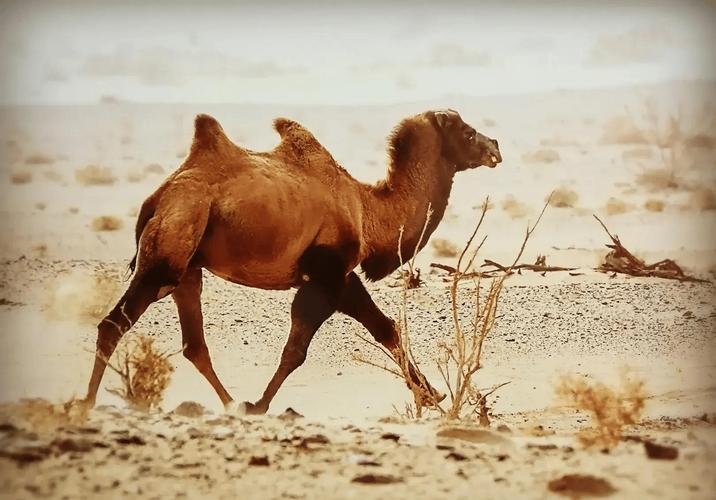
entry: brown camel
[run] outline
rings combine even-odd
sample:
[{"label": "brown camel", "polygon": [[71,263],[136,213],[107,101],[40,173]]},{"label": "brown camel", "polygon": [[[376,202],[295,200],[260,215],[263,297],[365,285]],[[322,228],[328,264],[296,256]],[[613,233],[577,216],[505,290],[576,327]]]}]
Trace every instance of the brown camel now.
[{"label": "brown camel", "polygon": [[[444,215],[455,172],[482,166],[494,167],[502,160],[496,141],[476,132],[453,110],[427,112],[402,120],[389,139],[390,162],[386,179],[372,186],[354,180],[306,129],[292,120],[280,118],[273,123],[282,140],[271,152],[253,152],[231,143],[214,117],[197,115],[193,142],[187,160],[143,203],[136,225],[137,253],[129,266],[135,273],[124,295],[98,327],[97,350],[86,401],[93,406],[106,365],[119,340],[153,302],[171,294],[177,306],[185,355],[207,379],[225,406],[233,401],[214,371],[204,337],[201,305],[202,267],[224,279],[247,286],[268,289],[298,288],[291,307],[291,328],[277,370],[257,403],[244,403],[248,413],[265,413],[281,384],[305,359],[309,345],[319,326],[337,310],[357,320],[396,357],[402,355],[396,325],[373,302],[354,269],[360,265],[369,281],[381,280],[399,266],[397,251],[399,227],[404,224],[402,255],[412,255],[424,224],[428,203],[434,209],[421,248]],[[417,385],[443,399],[429,384],[419,384],[421,378],[413,368],[412,376]]]}]

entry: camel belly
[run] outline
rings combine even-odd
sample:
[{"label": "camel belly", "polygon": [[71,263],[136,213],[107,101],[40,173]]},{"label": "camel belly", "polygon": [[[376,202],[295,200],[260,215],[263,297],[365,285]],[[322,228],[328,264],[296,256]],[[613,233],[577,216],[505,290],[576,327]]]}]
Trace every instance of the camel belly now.
[{"label": "camel belly", "polygon": [[303,280],[298,270],[298,261],[308,248],[317,245],[340,248],[349,240],[355,239],[353,225],[347,222],[335,203],[332,193],[316,196],[317,188],[311,183],[295,183],[290,179],[280,183],[269,183],[268,188],[265,180],[253,176],[225,188],[222,196],[213,203],[208,225],[195,256],[195,262],[224,279],[249,286],[268,289],[286,289],[300,284]]}]

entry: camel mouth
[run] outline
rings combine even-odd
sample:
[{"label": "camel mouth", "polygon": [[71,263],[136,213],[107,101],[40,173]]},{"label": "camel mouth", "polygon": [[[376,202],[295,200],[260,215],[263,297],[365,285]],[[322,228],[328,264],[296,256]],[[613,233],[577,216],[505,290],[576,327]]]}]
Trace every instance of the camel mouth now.
[{"label": "camel mouth", "polygon": [[494,155],[490,155],[487,159],[484,160],[480,163],[475,164],[474,167],[483,166],[485,166],[489,168],[495,168],[502,160],[501,158]]}]

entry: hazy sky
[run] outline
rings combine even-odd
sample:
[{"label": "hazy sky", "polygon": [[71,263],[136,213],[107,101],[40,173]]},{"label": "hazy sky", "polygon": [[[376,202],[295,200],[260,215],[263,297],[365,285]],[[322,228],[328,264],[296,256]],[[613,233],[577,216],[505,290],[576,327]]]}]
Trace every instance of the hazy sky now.
[{"label": "hazy sky", "polygon": [[497,4],[452,2],[439,5],[392,3],[323,4],[308,2],[248,4],[168,3],[150,5],[126,2],[0,2],[0,102],[38,104],[95,103],[103,96],[139,102],[226,102],[316,104],[366,104],[416,100],[451,95],[484,95],[607,86],[681,79],[716,79],[716,64],[711,48],[716,46],[716,5],[703,2],[645,2],[628,4],[607,2],[531,3],[504,2]]}]

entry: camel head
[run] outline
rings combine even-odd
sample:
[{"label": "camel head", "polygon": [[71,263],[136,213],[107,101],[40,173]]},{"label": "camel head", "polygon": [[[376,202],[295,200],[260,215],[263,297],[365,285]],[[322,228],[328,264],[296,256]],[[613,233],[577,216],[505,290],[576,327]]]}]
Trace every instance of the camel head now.
[{"label": "camel head", "polygon": [[457,171],[465,170],[482,166],[493,168],[502,161],[497,141],[478,132],[468,124],[464,122],[457,111],[449,109],[448,110],[432,112],[435,126],[442,137],[442,154],[444,158],[455,165]]}]

